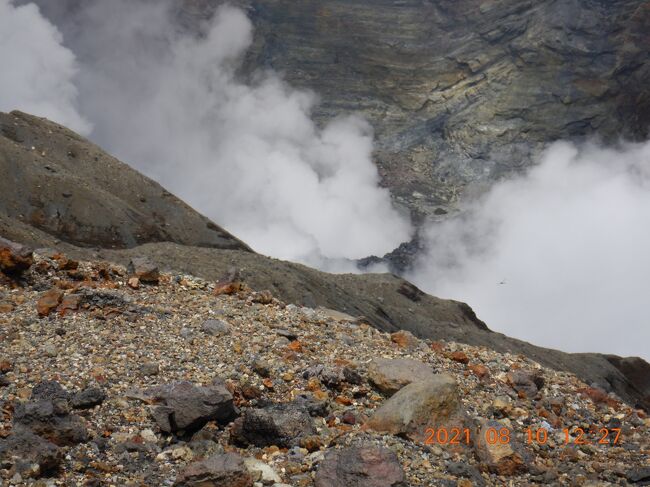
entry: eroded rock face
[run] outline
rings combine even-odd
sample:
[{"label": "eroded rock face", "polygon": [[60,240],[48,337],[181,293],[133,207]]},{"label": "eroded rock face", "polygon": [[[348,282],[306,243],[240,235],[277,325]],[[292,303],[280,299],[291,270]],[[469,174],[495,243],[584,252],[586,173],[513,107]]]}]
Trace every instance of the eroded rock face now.
[{"label": "eroded rock face", "polygon": [[[650,75],[650,4],[645,0],[604,1],[576,0],[559,3],[549,0],[444,0],[435,2],[378,0],[332,1],[253,0],[249,11],[256,28],[254,45],[247,59],[247,71],[269,66],[281,72],[293,85],[313,89],[323,97],[315,116],[325,120],[345,112],[360,111],[373,123],[378,143],[377,159],[383,178],[397,198],[420,214],[434,214],[439,210],[453,205],[463,187],[473,181],[491,180],[532,162],[546,142],[595,134],[614,139],[619,135],[645,138],[650,122],[650,89],[645,81]],[[205,15],[214,0],[186,0],[187,10],[197,18]]]},{"label": "eroded rock face", "polygon": [[351,447],[330,451],[325,457],[316,475],[315,482],[315,487],[407,487],[405,476],[396,454],[389,449],[371,446]]},{"label": "eroded rock face", "polygon": [[84,246],[96,246],[108,248],[124,248],[147,242],[174,241],[188,245],[246,250],[250,250],[247,246],[181,201],[156,183],[111,157],[93,144],[63,127],[52,122],[18,112],[8,114],[0,113],[0,174],[13,176],[0,178],[0,214],[43,231],[64,241]]}]

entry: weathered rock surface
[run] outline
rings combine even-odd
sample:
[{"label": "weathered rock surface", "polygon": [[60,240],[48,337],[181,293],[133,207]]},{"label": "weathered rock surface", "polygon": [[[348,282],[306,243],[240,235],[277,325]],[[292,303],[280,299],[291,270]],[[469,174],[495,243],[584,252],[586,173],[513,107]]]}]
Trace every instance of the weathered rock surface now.
[{"label": "weathered rock surface", "polygon": [[369,446],[362,447],[351,447],[328,452],[317,472],[315,480],[315,487],[407,487],[404,473],[395,453],[388,449]]},{"label": "weathered rock surface", "polygon": [[253,487],[253,480],[241,456],[233,453],[226,453],[212,456],[204,460],[193,463],[180,473],[174,485],[178,487]]},{"label": "weathered rock surface", "polygon": [[475,439],[475,450],[480,460],[484,463],[488,470],[499,475],[510,476],[520,472],[526,471],[528,467],[520,451],[521,448],[513,434],[512,430],[501,423],[497,421],[491,420],[481,424]]},{"label": "weathered rock surface", "polygon": [[315,428],[311,417],[305,409],[296,407],[292,405],[277,404],[261,409],[248,409],[234,422],[231,434],[231,439],[235,444],[253,445],[261,447],[274,445],[281,447],[288,448],[299,445],[302,438],[315,433]]},{"label": "weathered rock surface", "polygon": [[23,477],[28,478],[36,478],[55,472],[59,467],[63,458],[63,451],[52,443],[35,434],[26,428],[19,428],[5,439],[0,439],[0,467],[13,469]]},{"label": "weathered rock surface", "polygon": [[151,414],[161,430],[168,433],[177,432],[189,432],[198,430],[209,421],[217,421],[221,423],[226,423],[232,420],[236,414],[232,395],[223,385],[217,384],[205,387],[195,385],[187,381],[183,381],[155,387],[144,392],[144,397],[159,404],[152,407]]},{"label": "weathered rock surface", "polygon": [[13,419],[13,423],[19,427],[28,429],[37,435],[59,446],[69,446],[88,441],[89,435],[85,422],[80,416],[70,413],[69,394],[55,381],[45,381],[37,385],[32,391],[31,399],[24,403],[20,403],[16,407]]},{"label": "weathered rock surface", "polygon": [[368,379],[374,386],[382,392],[389,395],[393,394],[412,382],[427,379],[434,375],[433,369],[429,366],[421,362],[410,359],[390,359],[376,358],[368,365]]},{"label": "weathered rock surface", "polygon": [[464,420],[460,407],[460,401],[457,384],[454,378],[446,374],[437,374],[427,378],[414,382],[404,387],[379,407],[369,420],[367,426],[375,431],[384,432],[396,435],[404,435],[416,441],[422,441],[427,437],[426,428],[444,427],[449,431],[455,427],[462,430],[464,426]]}]

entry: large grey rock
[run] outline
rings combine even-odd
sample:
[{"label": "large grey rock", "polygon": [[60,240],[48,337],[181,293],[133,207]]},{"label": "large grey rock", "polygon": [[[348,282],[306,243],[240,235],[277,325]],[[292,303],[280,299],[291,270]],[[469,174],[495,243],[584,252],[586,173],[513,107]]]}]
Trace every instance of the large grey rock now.
[{"label": "large grey rock", "polygon": [[406,436],[415,441],[423,441],[427,436],[426,432],[427,428],[443,427],[450,432],[454,427],[462,430],[465,425],[464,416],[460,408],[460,402],[457,383],[451,375],[445,374],[437,374],[425,379],[407,385],[386,401],[376,410],[367,423],[367,426],[376,431]]},{"label": "large grey rock", "polygon": [[387,448],[372,446],[363,446],[359,447],[350,447],[339,450],[332,450],[328,452],[318,468],[315,479],[315,487],[407,487],[407,483],[401,466],[395,453]]},{"label": "large grey rock", "polygon": [[370,363],[368,367],[368,379],[377,389],[386,394],[391,395],[412,382],[425,379],[431,377],[434,373],[431,367],[421,362],[411,359],[393,359],[375,358]]},{"label": "large grey rock", "polygon": [[236,415],[236,409],[233,403],[233,396],[222,384],[214,384],[206,387],[194,385],[186,381],[181,381],[160,386],[144,391],[143,398],[160,404],[152,407],[151,414],[161,430],[168,433],[177,432],[190,432],[198,430],[208,422],[213,420],[224,424],[230,422]]}]

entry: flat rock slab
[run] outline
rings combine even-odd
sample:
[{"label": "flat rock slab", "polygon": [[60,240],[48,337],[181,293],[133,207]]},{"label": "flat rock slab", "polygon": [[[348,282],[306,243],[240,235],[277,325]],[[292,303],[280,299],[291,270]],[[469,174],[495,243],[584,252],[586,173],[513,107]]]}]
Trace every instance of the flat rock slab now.
[{"label": "flat rock slab", "polygon": [[241,456],[234,453],[227,453],[214,455],[204,460],[192,463],[183,470],[179,475],[174,485],[177,487],[253,487],[253,480],[245,464],[244,460]]},{"label": "flat rock slab", "polygon": [[388,448],[370,446],[352,447],[331,451],[327,453],[317,472],[315,480],[315,487],[407,487],[404,473],[396,454]]},{"label": "flat rock slab", "polygon": [[368,379],[377,389],[385,394],[390,395],[394,394],[405,386],[415,381],[425,379],[434,375],[433,369],[429,366],[421,362],[410,359],[390,359],[378,358],[372,360],[368,367]]}]

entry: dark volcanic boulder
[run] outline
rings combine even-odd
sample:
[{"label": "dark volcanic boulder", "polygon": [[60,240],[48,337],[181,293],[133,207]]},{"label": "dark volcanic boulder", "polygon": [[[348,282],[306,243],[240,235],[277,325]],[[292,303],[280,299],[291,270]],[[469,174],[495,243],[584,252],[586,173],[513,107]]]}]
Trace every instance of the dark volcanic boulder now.
[{"label": "dark volcanic boulder", "polygon": [[78,415],[70,414],[69,395],[56,381],[46,381],[39,384],[33,389],[31,398],[28,402],[17,404],[13,418],[14,425],[25,428],[59,446],[69,446],[88,441],[89,435],[84,420]]},{"label": "dark volcanic boulder", "polygon": [[386,448],[371,446],[364,446],[360,447],[350,447],[339,450],[333,450],[327,453],[317,472],[315,480],[315,487],[406,487],[407,485],[404,473],[395,453]]},{"label": "dark volcanic boulder", "polygon": [[63,458],[63,453],[57,446],[35,434],[28,429],[19,427],[8,437],[4,439],[0,439],[0,464],[1,468],[13,468],[24,477],[40,477],[55,472],[59,467]]},{"label": "dark volcanic boulder", "polygon": [[152,407],[151,413],[161,430],[168,433],[177,432],[192,432],[201,428],[209,421],[217,421],[223,424],[231,421],[236,415],[236,410],[233,401],[233,396],[224,385],[216,384],[205,387],[201,386],[196,386],[189,382],[183,381],[155,387],[144,392],[144,396],[149,400],[159,404]]},{"label": "dark volcanic boulder", "polygon": [[237,444],[245,445],[254,445],[260,447],[275,445],[279,447],[288,448],[299,445],[302,438],[316,433],[312,419],[307,411],[294,404],[275,404],[262,409],[248,409],[234,423],[231,432],[231,441]]}]

